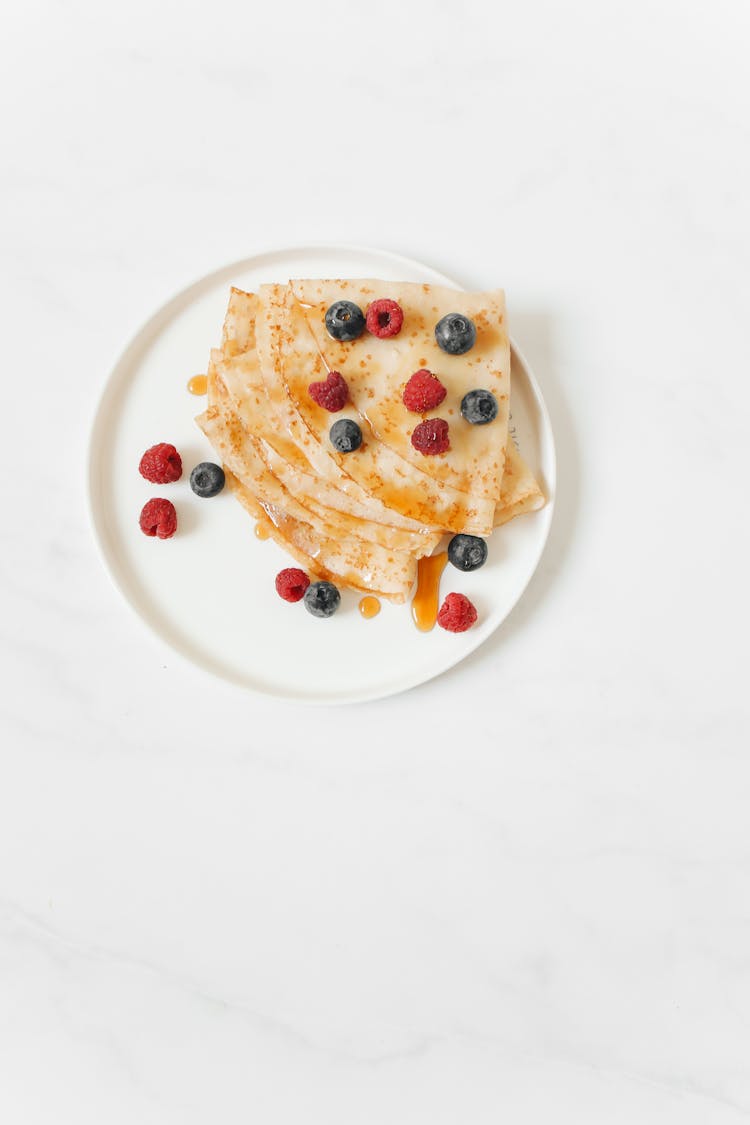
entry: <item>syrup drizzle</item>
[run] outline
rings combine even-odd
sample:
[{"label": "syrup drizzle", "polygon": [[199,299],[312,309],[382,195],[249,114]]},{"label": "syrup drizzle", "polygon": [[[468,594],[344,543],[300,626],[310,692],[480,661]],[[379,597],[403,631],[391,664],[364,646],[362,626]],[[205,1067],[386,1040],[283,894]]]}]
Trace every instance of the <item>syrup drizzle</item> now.
[{"label": "syrup drizzle", "polygon": [[423,631],[430,631],[436,623],[439,604],[439,581],[448,559],[447,552],[441,552],[436,555],[422,558],[418,562],[418,576],[417,589],[412,602],[412,617],[417,628]]}]

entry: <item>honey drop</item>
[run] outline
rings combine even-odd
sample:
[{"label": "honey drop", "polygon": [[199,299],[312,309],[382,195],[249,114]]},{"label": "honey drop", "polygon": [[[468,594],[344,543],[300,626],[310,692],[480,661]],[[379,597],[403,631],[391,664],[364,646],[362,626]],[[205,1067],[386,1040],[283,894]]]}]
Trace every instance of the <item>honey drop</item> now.
[{"label": "honey drop", "polygon": [[358,606],[360,614],[366,619],[370,619],[374,617],[380,612],[381,604],[378,598],[373,596],[368,595],[361,599]]},{"label": "honey drop", "polygon": [[207,391],[207,376],[204,374],[199,374],[192,377],[188,382],[187,387],[190,393],[196,395],[204,395]]}]

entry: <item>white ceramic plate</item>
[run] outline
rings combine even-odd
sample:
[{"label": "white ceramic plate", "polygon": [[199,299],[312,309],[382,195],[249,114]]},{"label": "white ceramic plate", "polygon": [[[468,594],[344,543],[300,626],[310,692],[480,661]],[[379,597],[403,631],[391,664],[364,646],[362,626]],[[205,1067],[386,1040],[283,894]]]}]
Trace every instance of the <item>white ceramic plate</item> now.
[{"label": "white ceramic plate", "polygon": [[[340,703],[385,697],[430,679],[459,662],[498,628],[520,597],[538,563],[550,527],[555,489],[555,455],[549,420],[540,389],[514,343],[512,367],[512,423],[523,454],[541,481],[549,501],[543,510],[516,519],[493,534],[487,565],[467,576],[448,566],[441,581],[441,600],[451,589],[465,593],[478,606],[479,622],[465,634],[420,633],[412,623],[409,606],[384,604],[378,617],[364,621],[357,610],[360,594],[344,590],[340,610],[329,620],[313,619],[300,604],[286,604],[274,594],[274,575],[291,560],[275,543],[256,539],[253,523],[228,489],[209,501],[195,497],[187,480],[195,463],[215,457],[193,420],[206,403],[186,390],[188,378],[205,370],[209,348],[218,342],[230,284],[247,289],[293,277],[369,277],[459,286],[421,263],[377,250],[348,247],[309,247],[262,254],[218,271],[186,289],[156,313],[129,344],[106,382],[95,418],[90,442],[89,493],[93,526],[106,565],[116,585],[146,624],[181,654],[214,673],[259,692],[300,702]],[[172,442],[181,453],[184,469],[181,481],[164,487],[147,483],[137,472],[142,451],[159,441]],[[144,502],[152,496],[168,496],[178,509],[178,533],[169,541],[142,536],[137,521]]]}]

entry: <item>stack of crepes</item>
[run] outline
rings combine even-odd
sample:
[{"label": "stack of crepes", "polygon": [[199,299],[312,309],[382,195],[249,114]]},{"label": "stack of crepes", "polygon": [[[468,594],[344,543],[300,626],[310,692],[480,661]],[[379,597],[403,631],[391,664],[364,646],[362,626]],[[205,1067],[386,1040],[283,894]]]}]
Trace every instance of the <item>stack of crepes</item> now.
[{"label": "stack of crepes", "polygon": [[[234,494],[254,519],[268,521],[269,534],[305,569],[319,578],[402,603],[409,596],[421,557],[432,554],[445,533],[484,536],[516,516],[543,506],[544,496],[509,435],[510,353],[503,291],[473,294],[423,284],[349,280],[306,280],[260,287],[256,295],[232,288],[219,349],[212,350],[208,371],[208,406],[196,420],[222,462]],[[421,418],[406,409],[401,395],[411,374],[425,368],[434,373],[446,388],[446,398],[432,414],[449,422],[450,450],[439,455],[428,456],[412,446],[411,435]],[[367,332],[349,343],[331,338],[326,329],[325,311],[340,299],[354,301],[364,312],[371,301],[387,297],[399,303],[405,319],[398,335],[383,340]],[[458,312],[472,319],[477,329],[476,342],[467,354],[450,356],[436,345],[435,326],[445,314]],[[349,386],[349,403],[333,415],[312,401],[310,383],[325,380],[331,370],[341,373]],[[492,391],[498,403],[498,416],[488,425],[471,425],[461,416],[461,398],[475,387]],[[351,417],[360,426],[364,441],[354,452],[338,453],[328,436],[333,421]]]}]

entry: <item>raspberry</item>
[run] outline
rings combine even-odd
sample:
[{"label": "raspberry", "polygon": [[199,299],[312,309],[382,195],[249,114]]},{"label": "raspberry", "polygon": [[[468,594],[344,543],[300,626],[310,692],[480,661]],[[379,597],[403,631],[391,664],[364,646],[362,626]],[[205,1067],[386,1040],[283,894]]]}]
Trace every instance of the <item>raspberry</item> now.
[{"label": "raspberry", "polygon": [[420,369],[411,376],[406,385],[403,394],[403,402],[409,411],[422,414],[437,407],[446,397],[446,389],[435,375],[426,369]]},{"label": "raspberry", "polygon": [[139,521],[141,529],[146,536],[167,539],[173,536],[177,528],[177,516],[175,508],[171,501],[161,498],[152,498],[144,506],[141,512]]},{"label": "raspberry", "polygon": [[449,431],[448,424],[445,420],[438,418],[424,420],[417,425],[411,436],[411,442],[414,448],[425,455],[434,455],[444,453],[450,448]]},{"label": "raspberry", "polygon": [[395,301],[388,299],[380,299],[371,303],[368,307],[366,317],[366,325],[369,332],[379,338],[388,338],[398,335],[403,324],[403,312],[401,308]]},{"label": "raspberry", "polygon": [[139,470],[142,476],[151,483],[165,484],[177,481],[182,475],[182,464],[180,455],[174,446],[168,443],[160,443],[151,447],[143,454],[139,466]]},{"label": "raspberry", "polygon": [[331,371],[325,381],[312,382],[307,389],[314,402],[326,410],[333,413],[341,410],[347,403],[349,396],[348,385],[342,375],[336,371]]},{"label": "raspberry", "polygon": [[275,583],[277,592],[281,598],[288,602],[297,602],[302,599],[310,583],[309,577],[300,568],[287,568],[282,570],[276,575]]},{"label": "raspberry", "polygon": [[467,631],[477,621],[477,610],[469,599],[461,593],[449,593],[445,599],[438,614],[437,621],[440,626],[447,631],[455,633]]}]

